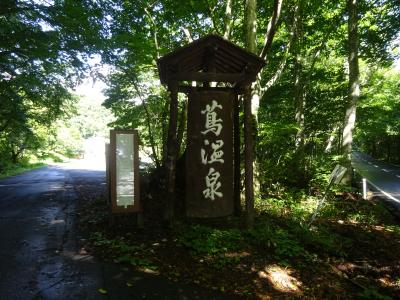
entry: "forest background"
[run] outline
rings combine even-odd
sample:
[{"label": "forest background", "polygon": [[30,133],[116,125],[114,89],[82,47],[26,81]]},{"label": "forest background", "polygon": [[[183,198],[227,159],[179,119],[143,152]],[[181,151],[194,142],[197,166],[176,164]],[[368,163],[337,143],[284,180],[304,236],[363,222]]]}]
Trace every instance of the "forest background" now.
[{"label": "forest background", "polygon": [[[310,188],[323,182],[336,162],[346,158],[346,125],[352,127],[349,111],[357,111],[356,126],[350,147],[391,162],[400,162],[399,115],[399,71],[393,65],[399,54],[399,32],[400,8],[399,1],[331,1],[277,0],[219,1],[215,0],[189,1],[16,1],[6,0],[0,5],[0,87],[0,139],[1,167],[3,171],[34,159],[39,160],[51,156],[79,156],[83,139],[105,133],[110,117],[93,99],[80,100],[72,91],[87,76],[106,82],[104,106],[114,114],[115,120],[108,126],[118,128],[139,128],[142,142],[142,149],[152,160],[156,167],[164,166],[168,123],[168,92],[159,84],[156,60],[163,55],[209,33],[216,33],[265,59],[267,63],[260,74],[254,88],[253,102],[256,164],[259,192],[263,194],[285,187],[296,188]],[[179,100],[178,140],[180,155],[184,153],[187,100],[183,95]],[[362,91],[353,98],[351,79]],[[356,66],[350,62],[351,55],[358,57]],[[107,66],[108,74],[102,74],[100,65]],[[88,63],[94,58],[102,58],[98,64]]]},{"label": "forest background", "polygon": [[[264,59],[266,63],[253,87],[252,108],[254,120],[256,191],[254,228],[244,228],[241,218],[233,218],[220,226],[181,224],[171,231],[148,225],[149,232],[139,231],[126,227],[117,233],[109,224],[109,208],[105,201],[82,189],[77,191],[80,205],[78,221],[80,229],[88,234],[87,249],[103,258],[159,273],[173,280],[179,280],[251,298],[275,295],[325,299],[334,298],[397,299],[400,292],[399,242],[400,228],[395,218],[377,201],[364,201],[355,193],[333,193],[311,227],[309,222],[326,186],[330,173],[337,163],[349,166],[351,152],[355,150],[392,163],[400,163],[400,35],[400,0],[349,0],[345,1],[307,0],[136,0],[1,0],[0,5],[0,175],[8,175],[47,161],[81,157],[85,140],[108,135],[108,128],[138,128],[141,141],[141,156],[151,159],[144,173],[162,185],[162,171],[166,163],[169,93],[159,82],[156,59],[209,33],[217,34]],[[187,97],[180,95],[177,139],[179,158],[184,154],[186,141]],[[80,96],[74,91],[88,78],[94,82],[104,82],[105,100]],[[145,203],[155,204],[164,196],[161,185],[161,196]],[[142,189],[147,198],[158,191]]]}]

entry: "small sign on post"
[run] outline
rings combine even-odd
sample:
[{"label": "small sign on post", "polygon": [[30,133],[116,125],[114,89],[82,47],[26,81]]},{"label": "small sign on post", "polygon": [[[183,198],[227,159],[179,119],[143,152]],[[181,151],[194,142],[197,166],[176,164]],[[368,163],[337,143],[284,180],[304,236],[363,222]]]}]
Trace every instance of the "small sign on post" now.
[{"label": "small sign on post", "polygon": [[330,177],[328,186],[330,187],[333,184],[339,184],[343,178],[347,170],[348,169],[344,167],[338,164],[337,164],[331,174]]},{"label": "small sign on post", "polygon": [[338,164],[339,165],[336,165],[330,176],[328,185],[327,186],[325,190],[323,198],[320,200],[318,202],[316,209],[311,217],[311,218],[308,224],[308,227],[312,226],[311,225],[314,221],[317,215],[324,204],[325,202],[330,189],[333,185],[338,184],[340,183],[347,171],[347,168],[344,167]]},{"label": "small sign on post", "polygon": [[110,171],[111,197],[111,209],[112,213],[130,213],[140,211],[139,173],[138,137],[138,134],[136,130],[111,130],[110,133],[109,165]]}]

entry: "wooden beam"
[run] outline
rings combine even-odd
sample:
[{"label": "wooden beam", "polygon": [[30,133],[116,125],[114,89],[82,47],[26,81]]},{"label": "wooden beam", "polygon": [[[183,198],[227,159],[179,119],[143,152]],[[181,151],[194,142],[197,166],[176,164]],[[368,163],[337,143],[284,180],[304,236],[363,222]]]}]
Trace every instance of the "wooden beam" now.
[{"label": "wooden beam", "polygon": [[183,72],[181,73],[171,73],[167,74],[168,80],[179,81],[195,81],[204,82],[209,81],[209,82],[213,81],[218,82],[251,82],[253,78],[247,74],[243,73],[222,73],[200,72]]},{"label": "wooden beam", "polygon": [[217,91],[230,92],[234,92],[238,94],[243,94],[244,92],[244,90],[240,88],[232,87],[202,87],[184,86],[179,86],[178,88],[178,92],[188,94],[194,90],[199,91]]}]

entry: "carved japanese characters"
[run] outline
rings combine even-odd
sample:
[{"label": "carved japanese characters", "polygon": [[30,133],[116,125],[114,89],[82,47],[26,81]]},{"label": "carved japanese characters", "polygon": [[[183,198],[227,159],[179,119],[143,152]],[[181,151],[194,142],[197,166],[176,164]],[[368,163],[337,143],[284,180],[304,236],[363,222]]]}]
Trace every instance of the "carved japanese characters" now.
[{"label": "carved japanese characters", "polygon": [[186,208],[189,216],[198,217],[210,217],[225,216],[231,214],[233,209],[233,126],[232,122],[233,100],[233,94],[224,92],[206,91],[193,93],[189,95],[188,129],[188,140],[186,164],[187,175],[186,178]]}]

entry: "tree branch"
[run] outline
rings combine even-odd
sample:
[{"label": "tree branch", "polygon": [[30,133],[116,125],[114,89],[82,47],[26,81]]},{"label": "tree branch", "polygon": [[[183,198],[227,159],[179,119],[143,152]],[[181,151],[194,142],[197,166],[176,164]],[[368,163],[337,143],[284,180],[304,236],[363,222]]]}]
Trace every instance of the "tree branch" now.
[{"label": "tree branch", "polygon": [[282,4],[283,0],[275,0],[274,3],[273,13],[267,27],[267,31],[266,34],[263,48],[261,52],[260,57],[266,59],[268,53],[271,47],[274,36],[276,32],[277,26],[278,21],[280,16]]},{"label": "tree branch", "polygon": [[210,17],[213,27],[215,31],[218,35],[221,35],[218,29],[216,20],[214,14],[215,7],[214,9],[211,9],[211,8],[207,0],[207,7],[209,11]]},{"label": "tree branch", "polygon": [[184,32],[185,35],[189,42],[189,43],[193,42],[193,39],[190,32],[188,28],[182,27],[181,27],[183,32]]},{"label": "tree branch", "polygon": [[144,8],[144,9],[152,24],[153,30],[153,37],[156,49],[156,53],[157,59],[160,58],[160,49],[158,41],[157,31],[156,27],[157,28],[156,24],[152,15],[147,8]]},{"label": "tree branch", "polygon": [[137,80],[136,76],[134,76],[133,85],[142,103],[146,116],[146,120],[149,137],[150,142],[150,146],[152,149],[154,160],[156,164],[157,167],[160,167],[161,165],[160,161],[157,155],[156,146],[155,142],[151,125],[151,118],[150,113],[147,106],[147,103],[144,98],[137,84]]}]

